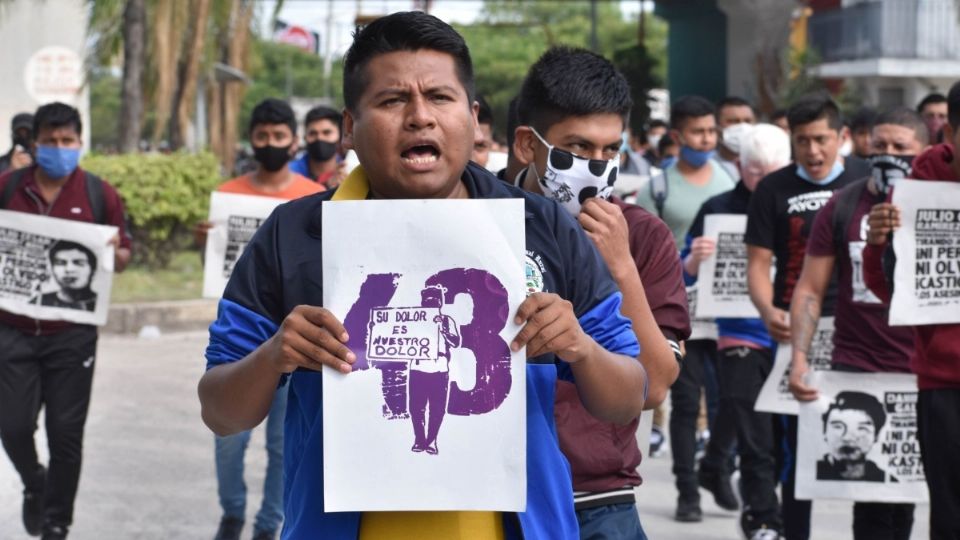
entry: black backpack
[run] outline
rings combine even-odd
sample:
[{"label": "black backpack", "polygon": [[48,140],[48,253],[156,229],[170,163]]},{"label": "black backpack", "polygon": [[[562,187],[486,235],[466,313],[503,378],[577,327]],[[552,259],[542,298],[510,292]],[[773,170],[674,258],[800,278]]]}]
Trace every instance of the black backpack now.
[{"label": "black backpack", "polygon": [[[105,207],[105,199],[102,179],[95,175],[87,171],[83,171],[87,195],[95,223],[102,224],[106,224]],[[12,172],[8,181],[0,194],[0,208],[6,209],[16,190],[20,186],[26,168],[22,168]]]}]

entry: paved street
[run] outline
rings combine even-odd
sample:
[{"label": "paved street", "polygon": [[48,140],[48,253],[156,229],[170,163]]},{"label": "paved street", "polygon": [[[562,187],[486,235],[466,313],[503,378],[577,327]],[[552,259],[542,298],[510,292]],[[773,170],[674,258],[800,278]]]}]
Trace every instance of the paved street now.
[{"label": "paved street", "polygon": [[[172,334],[153,340],[111,336],[101,339],[92,407],[87,427],[84,468],[71,538],[76,540],[151,539],[210,539],[214,534],[219,517],[214,475],[212,434],[201,424],[195,386],[203,367],[202,355],[206,340],[206,333]],[[718,540],[736,538],[736,515],[714,507],[709,494],[703,493],[704,523],[682,525],[672,520],[676,495],[672,484],[669,456],[649,460],[640,468],[647,482],[638,491],[643,522],[650,539]],[[0,457],[0,540],[28,539],[20,524],[20,483],[9,461]],[[815,507],[813,540],[851,539],[850,503],[816,502]],[[248,452],[249,524],[259,504],[264,463],[263,436],[259,429],[251,442],[252,451]],[[927,538],[927,507],[918,508],[913,538]],[[252,534],[248,525],[245,538]]]}]

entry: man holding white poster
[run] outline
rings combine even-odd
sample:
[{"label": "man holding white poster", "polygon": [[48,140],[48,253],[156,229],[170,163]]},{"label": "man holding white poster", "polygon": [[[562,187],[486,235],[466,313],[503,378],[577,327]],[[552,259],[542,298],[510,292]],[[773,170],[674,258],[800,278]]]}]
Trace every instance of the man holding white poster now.
[{"label": "man holding white poster", "polygon": [[[931,506],[930,515],[931,538],[935,540],[960,538],[960,462],[956,457],[956,444],[960,439],[960,324],[953,323],[913,325],[915,350],[910,359],[910,370],[916,374],[919,389],[917,418],[919,438]],[[892,260],[895,255],[889,248],[889,234],[899,227],[901,218],[899,208],[890,202],[873,205],[868,219],[869,229],[864,257],[864,282],[885,303],[889,303],[892,281]],[[913,179],[960,183],[960,163],[955,150],[960,146],[960,83],[955,83],[948,93],[948,123],[942,127],[946,143],[934,146],[913,160]],[[960,210],[960,201],[954,201],[953,208]]]},{"label": "man holding white poster", "polygon": [[[255,171],[223,182],[211,196],[210,221],[202,223],[197,228],[198,241],[206,240],[204,278],[204,297],[220,298],[238,260],[262,223],[275,207],[284,202],[324,191],[324,187],[291,170],[289,161],[296,151],[296,118],[290,105],[279,99],[268,98],[257,104],[252,111],[248,131],[257,164]],[[245,520],[247,491],[244,475],[244,458],[251,436],[251,429],[223,437],[215,437],[215,460],[219,500],[222,513],[215,540],[239,540]],[[254,540],[272,540],[282,523],[283,429],[287,389],[283,387],[277,391],[265,422],[267,462],[262,501],[254,523]]]},{"label": "man holding white poster", "polygon": [[[281,206],[261,227],[236,266],[221,303],[207,351],[208,369],[199,384],[203,420],[222,436],[252,427],[263,419],[279,384],[290,385],[285,438],[286,519],[282,538],[513,538],[578,538],[568,468],[558,448],[553,427],[553,391],[560,367],[575,379],[588,411],[603,419],[626,422],[640,414],[647,384],[636,337],[620,311],[621,298],[605,265],[578,225],[556,204],[505,185],[488,172],[469,163],[477,123],[471,60],[463,39],[449,25],[419,11],[384,16],[359,30],[344,62],[344,147],[355,150],[361,164],[332,195],[344,203],[320,204],[332,197],[322,193]],[[491,350],[512,357],[526,348],[526,475],[525,512],[480,511],[468,501],[480,486],[452,485],[464,505],[451,512],[325,512],[325,421],[331,415],[360,415],[407,385],[385,386],[387,395],[353,396],[367,401],[365,410],[325,403],[320,388],[361,376],[366,361],[364,332],[372,309],[388,302],[393,292],[411,287],[399,274],[368,274],[371,284],[359,291],[324,287],[328,279],[355,279],[355,270],[341,276],[321,276],[325,269],[351,265],[347,257],[324,261],[327,240],[321,241],[326,213],[340,205],[394,205],[405,210],[405,220],[386,229],[412,230],[418,226],[420,213],[407,210],[413,204],[434,215],[450,205],[432,205],[433,201],[399,201],[392,199],[475,199],[515,199],[519,208],[509,213],[524,222],[526,244],[541,280],[516,311],[501,310],[506,295],[523,296],[523,291],[498,289],[480,268],[450,268],[451,274],[428,278],[426,284],[458,282],[473,289],[485,287],[481,300],[498,299],[490,309],[474,310],[472,335],[489,340],[475,365],[489,366]],[[478,252],[448,237],[441,246],[429,243],[444,233],[434,227],[406,240],[415,244],[406,257],[428,263],[431,259]],[[327,295],[359,295],[356,318],[321,307]],[[385,225],[364,220],[338,230],[336,237],[349,232],[372,239]],[[356,243],[351,249],[376,265],[390,263]],[[409,455],[442,464],[448,452]],[[508,322],[521,331],[507,342],[501,335]],[[400,492],[395,506],[414,504]],[[355,461],[354,473],[362,475],[366,464]],[[381,460],[403,459],[387,451]],[[377,427],[372,423],[353,429],[357,432]],[[459,462],[455,469],[471,468],[471,462]],[[496,433],[480,433],[481,438],[496,438]]]},{"label": "man holding white poster", "polygon": [[[5,352],[0,362],[0,438],[24,485],[23,520],[27,533],[53,539],[66,537],[72,519],[82,460],[83,432],[90,400],[98,334],[95,325],[69,322],[66,313],[88,316],[93,311],[105,313],[109,292],[91,286],[99,278],[96,251],[101,254],[108,241],[116,247],[111,265],[116,273],[123,270],[130,258],[130,240],[125,227],[123,205],[115,188],[79,167],[81,148],[81,120],[78,110],[59,102],[39,107],[34,117],[34,147],[38,164],[0,176],[1,207],[17,212],[14,216],[23,221],[57,219],[116,227],[96,229],[105,231],[101,246],[86,246],[76,238],[55,238],[38,235],[18,235],[19,242],[12,242],[13,229],[5,229],[3,261],[16,260],[24,265],[37,258],[18,256],[10,246],[18,243],[20,251],[46,251],[42,267],[50,267],[52,290],[41,284],[32,302],[40,309],[61,309],[64,316],[55,320],[35,318],[0,310],[0,347]],[[44,407],[50,452],[49,468],[41,465],[33,439],[40,408]]]},{"label": "man holding white poster", "polygon": [[[776,487],[776,471],[773,454],[773,420],[770,414],[754,410],[754,403],[772,367],[773,342],[760,318],[721,317],[717,319],[718,333],[718,378],[720,398],[717,416],[729,419],[736,431],[741,475],[741,498],[745,502],[739,526],[747,539],[761,538],[781,529]],[[710,198],[701,207],[687,235],[687,246],[683,252],[685,277],[691,282],[697,281],[705,260],[715,255],[715,240],[704,234],[704,222],[712,216],[732,217],[745,216],[754,190],[763,177],[785,166],[790,161],[790,143],[788,135],[781,129],[770,124],[750,125],[743,124],[727,129],[732,131],[724,134],[725,144],[736,146],[741,179],[733,190]],[[726,468],[726,452],[711,440],[700,466],[702,471],[717,471]]]},{"label": "man holding white poster", "polygon": [[[831,369],[838,371],[884,373],[909,373],[908,359],[913,350],[913,335],[908,329],[887,325],[888,310],[864,285],[861,261],[867,233],[867,217],[872,204],[883,199],[891,178],[909,177],[911,160],[926,147],[926,130],[921,118],[912,110],[901,108],[880,114],[872,131],[872,174],[838,191],[815,217],[804,263],[791,304],[792,363],[790,373],[790,390],[800,403],[817,399],[817,389],[805,380],[809,370],[808,357],[820,317],[821,305],[834,273],[837,277],[834,344]],[[859,498],[854,507],[853,531],[856,540],[892,539],[909,539],[913,521],[913,504],[885,504]],[[868,397],[852,395],[848,403],[864,403],[878,435],[882,423],[877,420],[883,412],[878,402],[874,408]],[[836,470],[836,465],[818,466],[818,470]],[[807,470],[797,473],[809,475],[814,471]],[[836,411],[838,417],[848,413]],[[882,475],[874,481],[884,481]]]}]

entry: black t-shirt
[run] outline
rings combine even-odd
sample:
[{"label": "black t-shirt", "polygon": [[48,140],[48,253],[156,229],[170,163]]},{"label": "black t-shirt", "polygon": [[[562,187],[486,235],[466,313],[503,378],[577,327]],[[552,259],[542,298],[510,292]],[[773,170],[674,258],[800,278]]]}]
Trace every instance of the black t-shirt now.
[{"label": "black t-shirt", "polygon": [[[791,298],[802,269],[807,242],[816,213],[825,205],[835,191],[869,174],[870,170],[862,160],[849,160],[843,173],[828,185],[816,185],[797,176],[797,164],[791,164],[766,176],[757,186],[749,204],[747,228],[745,238],[745,244],[771,249],[776,259],[776,274],[774,282],[774,306],[788,310]],[[836,290],[836,279],[833,279],[823,301],[821,312],[823,316],[832,316]]]}]

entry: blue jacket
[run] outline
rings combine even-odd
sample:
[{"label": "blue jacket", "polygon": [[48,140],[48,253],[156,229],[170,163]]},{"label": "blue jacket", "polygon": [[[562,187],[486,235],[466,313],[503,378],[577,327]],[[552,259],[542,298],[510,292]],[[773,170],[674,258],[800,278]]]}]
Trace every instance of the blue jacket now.
[{"label": "blue jacket", "polygon": [[[690,253],[692,240],[703,235],[704,216],[712,214],[733,214],[746,215],[751,195],[741,179],[734,189],[715,196],[704,202],[693,221],[686,237],[686,244],[681,254],[682,260]],[[723,337],[729,337],[749,341],[765,348],[772,348],[774,344],[760,318],[717,318],[718,336]],[[684,268],[684,278],[689,286],[696,281],[696,277],[688,275]]]},{"label": "blue jacket", "polygon": [[[210,341],[206,352],[207,368],[242,359],[274,334],[286,315],[298,304],[322,305],[321,214],[323,201],[330,200],[333,190],[283,204],[263,223],[237,263],[218,308],[218,318],[210,327]],[[634,357],[639,355],[639,346],[628,319],[620,314],[621,295],[601,258],[580,227],[559,205],[541,196],[529,194],[503,183],[486,171],[470,163],[462,176],[471,198],[524,198],[526,211],[527,287],[558,294],[571,302],[585,332],[610,351]],[[571,376],[568,366],[551,354],[527,359],[527,512],[503,515],[507,537],[535,539],[579,539],[579,529],[573,505],[570,467],[559,449],[554,423],[554,391],[559,371]],[[298,370],[289,377],[290,386],[285,425],[284,463],[285,479],[285,510],[284,539],[357,538],[361,513],[323,513],[323,423],[320,373]]]}]

